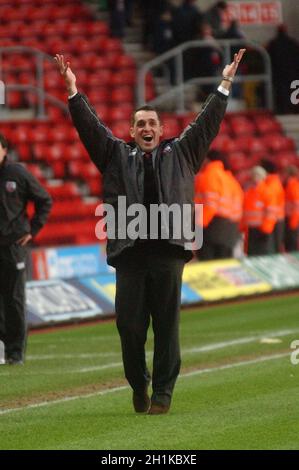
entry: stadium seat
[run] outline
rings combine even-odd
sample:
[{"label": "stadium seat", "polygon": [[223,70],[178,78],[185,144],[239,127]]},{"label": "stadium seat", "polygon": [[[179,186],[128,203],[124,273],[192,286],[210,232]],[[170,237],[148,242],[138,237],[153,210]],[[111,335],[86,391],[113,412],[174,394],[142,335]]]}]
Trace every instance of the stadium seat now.
[{"label": "stadium seat", "polygon": [[164,129],[163,138],[167,139],[170,138],[177,137],[181,134],[181,129],[180,125],[178,121],[175,117],[169,118],[163,118],[163,123]]},{"label": "stadium seat", "polygon": [[230,119],[230,126],[232,131],[235,136],[239,136],[252,135],[255,133],[255,126],[253,122],[246,117],[244,116],[235,116]]},{"label": "stadium seat", "polygon": [[125,86],[118,86],[120,87],[115,87],[111,92],[111,102],[116,104],[117,103],[133,103],[134,99],[134,92],[131,87]]},{"label": "stadium seat", "polygon": [[235,137],[234,142],[236,149],[245,152],[250,153],[261,152],[265,152],[267,151],[267,147],[264,142],[262,138],[248,135],[243,135]]},{"label": "stadium seat", "polygon": [[264,135],[269,133],[273,134],[274,133],[278,133],[282,131],[281,124],[272,116],[266,116],[260,115],[262,116],[256,116],[255,118],[255,122],[256,128],[258,132],[260,135]]},{"label": "stadium seat", "polygon": [[228,135],[224,134],[218,134],[217,136],[212,143],[210,147],[211,150],[216,150],[218,151],[227,153],[232,152],[238,150],[234,140]]},{"label": "stadium seat", "polygon": [[281,134],[277,133],[273,134],[267,134],[266,136],[262,137],[262,140],[264,144],[270,151],[275,152],[290,150],[295,150],[295,147],[293,139],[287,137]]},{"label": "stadium seat", "polygon": [[127,141],[131,140],[130,131],[130,125],[128,121],[126,120],[122,120],[120,121],[116,121],[112,123],[111,128],[112,133],[118,138]]}]

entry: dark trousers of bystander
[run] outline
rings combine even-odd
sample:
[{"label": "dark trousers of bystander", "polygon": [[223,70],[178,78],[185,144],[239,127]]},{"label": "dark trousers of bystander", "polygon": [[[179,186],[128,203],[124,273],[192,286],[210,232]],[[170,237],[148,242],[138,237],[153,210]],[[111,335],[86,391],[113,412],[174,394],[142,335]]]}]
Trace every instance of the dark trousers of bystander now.
[{"label": "dark trousers of bystander", "polygon": [[25,307],[25,282],[26,278],[25,267],[25,261],[16,262],[15,255],[16,251],[25,253],[25,249],[14,246],[8,247],[0,247],[0,340],[2,340],[5,346],[5,353],[6,359],[11,359],[17,361],[23,361],[25,352],[27,328],[26,330]]},{"label": "dark trousers of bystander", "polygon": [[286,252],[298,251],[298,235],[299,233],[298,228],[294,230],[292,230],[289,226],[287,220],[285,224],[284,243]]},{"label": "dark trousers of bystander", "polygon": [[135,392],[143,392],[150,381],[150,375],[146,365],[145,346],[151,316],[154,335],[154,349],[152,383],[153,392],[151,401],[165,406],[170,404],[173,390],[181,365],[179,341],[179,317],[181,298],[181,289],[182,275],[185,262],[183,250],[167,243],[151,241],[137,244],[120,256],[116,264],[116,307],[117,325],[121,340],[122,351],[125,374],[130,385]]}]

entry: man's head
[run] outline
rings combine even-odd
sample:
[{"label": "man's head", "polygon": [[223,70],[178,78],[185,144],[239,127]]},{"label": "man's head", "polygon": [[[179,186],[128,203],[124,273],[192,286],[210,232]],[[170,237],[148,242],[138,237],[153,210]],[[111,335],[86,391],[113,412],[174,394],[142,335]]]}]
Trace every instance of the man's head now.
[{"label": "man's head", "polygon": [[136,144],[140,147],[142,151],[146,152],[150,152],[156,148],[159,145],[160,139],[163,134],[163,126],[161,122],[159,114],[156,109],[148,105],[144,105],[136,110],[135,111],[132,116],[131,121],[130,133]]},{"label": "man's head", "polygon": [[216,5],[218,9],[223,11],[227,9],[227,5],[228,6],[226,1],[218,1],[216,4]]},{"label": "man's head", "polygon": [[8,148],[8,143],[4,136],[1,133],[0,136],[0,163],[1,165],[3,161],[7,154]]},{"label": "man's head", "polygon": [[267,159],[262,159],[261,164],[261,166],[265,169],[268,174],[274,174],[278,172],[278,171],[277,167],[275,163]]}]

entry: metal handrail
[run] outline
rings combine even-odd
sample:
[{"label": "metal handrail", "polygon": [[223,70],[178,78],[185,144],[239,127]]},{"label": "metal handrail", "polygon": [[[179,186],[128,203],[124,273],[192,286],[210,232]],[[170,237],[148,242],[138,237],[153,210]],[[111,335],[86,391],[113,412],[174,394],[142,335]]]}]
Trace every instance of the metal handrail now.
[{"label": "metal handrail", "polygon": [[9,90],[26,91],[35,92],[38,98],[37,109],[37,119],[43,119],[46,117],[45,108],[45,102],[46,100],[50,101],[61,109],[67,112],[67,105],[62,101],[46,92],[44,84],[44,61],[53,62],[53,57],[35,48],[27,46],[10,46],[6,47],[0,47],[0,79],[2,68],[3,54],[12,53],[16,53],[31,54],[35,56],[36,60],[36,86],[29,84],[5,84],[5,89]]},{"label": "metal handrail", "polygon": [[[202,84],[219,83],[219,77],[201,77],[189,80],[184,82],[183,52],[189,49],[206,47],[211,45],[210,41],[202,40],[192,40],[184,43],[160,55],[144,64],[138,71],[137,92],[137,105],[140,106],[146,102],[146,76],[148,72],[158,66],[164,64],[171,59],[174,59],[175,73],[175,84],[172,89],[152,100],[148,103],[155,105],[161,104],[174,95],[176,98],[176,110],[179,114],[185,112],[184,91],[194,84]],[[273,109],[272,73],[271,62],[269,55],[264,47],[254,42],[243,39],[232,39],[230,40],[217,40],[217,44],[223,52],[223,63],[230,63],[232,55],[231,48],[238,46],[247,47],[259,51],[264,61],[265,73],[261,74],[247,75],[239,75],[235,77],[235,81],[240,83],[258,80],[265,83],[266,87],[266,104],[269,109]]]}]

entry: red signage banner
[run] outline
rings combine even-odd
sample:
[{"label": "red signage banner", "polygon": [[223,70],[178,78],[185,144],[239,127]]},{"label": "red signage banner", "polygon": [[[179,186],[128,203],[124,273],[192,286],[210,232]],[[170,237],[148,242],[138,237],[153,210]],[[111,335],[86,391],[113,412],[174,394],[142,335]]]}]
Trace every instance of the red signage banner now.
[{"label": "red signage banner", "polygon": [[228,2],[228,8],[224,15],[224,20],[226,24],[230,23],[232,20],[236,20],[243,25],[277,25],[282,23],[282,14],[281,1],[278,0],[274,1],[264,1],[260,2],[256,1],[251,1]]}]

